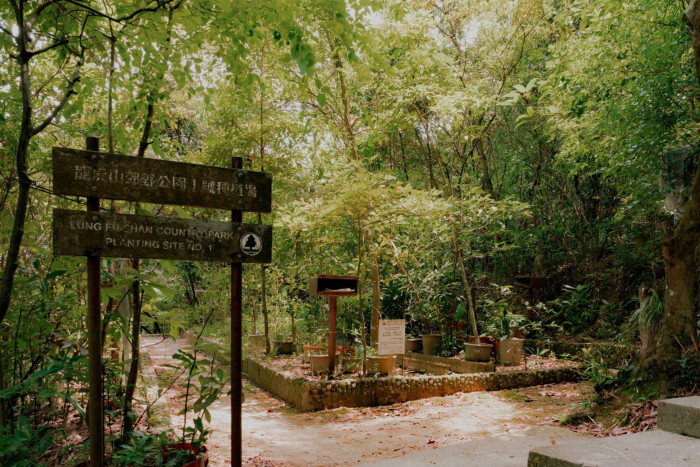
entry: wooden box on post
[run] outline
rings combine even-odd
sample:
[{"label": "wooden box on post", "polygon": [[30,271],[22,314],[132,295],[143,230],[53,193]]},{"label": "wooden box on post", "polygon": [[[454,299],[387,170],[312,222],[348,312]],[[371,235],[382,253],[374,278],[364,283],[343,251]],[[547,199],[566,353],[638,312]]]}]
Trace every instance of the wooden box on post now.
[{"label": "wooden box on post", "polygon": [[337,297],[342,296],[357,296],[359,277],[354,276],[320,275],[309,280],[309,293],[313,296],[329,296],[329,330],[328,339],[329,343],[328,348],[329,373],[333,373],[335,369],[335,361],[334,354],[336,346]]},{"label": "wooden box on post", "polygon": [[309,293],[313,296],[352,296],[357,295],[359,277],[355,276],[324,275],[320,275],[309,280]]}]

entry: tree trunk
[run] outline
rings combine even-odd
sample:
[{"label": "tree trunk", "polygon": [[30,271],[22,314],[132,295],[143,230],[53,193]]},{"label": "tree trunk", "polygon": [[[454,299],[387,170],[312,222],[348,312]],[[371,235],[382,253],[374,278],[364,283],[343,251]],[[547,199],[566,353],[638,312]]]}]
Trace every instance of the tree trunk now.
[{"label": "tree trunk", "polygon": [[[643,369],[654,371],[660,377],[672,376],[679,365],[678,361],[686,350],[692,348],[698,352],[696,296],[696,265],[695,256],[700,236],[700,171],[696,171],[687,205],[680,222],[673,236],[662,241],[662,251],[666,276],[666,285],[663,314],[660,331],[654,338],[646,352],[640,354]],[[684,19],[689,28],[694,52],[696,76],[700,82],[700,0],[693,0],[686,11]]]},{"label": "tree trunk", "polygon": [[[32,134],[31,116],[32,112],[31,103],[30,76],[28,58],[20,52],[18,61],[21,68],[21,78],[20,82],[22,98],[22,113],[19,136],[16,151],[16,166],[19,182],[19,187],[14,220],[1,282],[0,283],[0,323],[2,323],[8,311],[13,288],[15,274],[18,267],[19,252],[24,233],[24,226],[26,217],[31,181],[28,175],[28,168],[27,153]],[[20,38],[24,37],[23,27],[20,31]]]},{"label": "tree trunk", "polygon": [[[135,417],[131,414],[134,394],[138,375],[139,361],[140,332],[141,320],[141,304],[140,281],[137,280],[132,283],[132,306],[133,312],[132,329],[131,352],[131,362],[125,389],[125,396],[123,424],[123,431],[122,435],[125,440],[129,432],[133,430],[133,424]],[[133,259],[133,267],[137,272],[139,269],[139,259]]]},{"label": "tree trunk", "polygon": [[378,342],[380,310],[381,299],[380,296],[380,275],[378,258],[376,254],[372,256],[371,272],[372,292],[371,325],[371,346],[378,349]]}]

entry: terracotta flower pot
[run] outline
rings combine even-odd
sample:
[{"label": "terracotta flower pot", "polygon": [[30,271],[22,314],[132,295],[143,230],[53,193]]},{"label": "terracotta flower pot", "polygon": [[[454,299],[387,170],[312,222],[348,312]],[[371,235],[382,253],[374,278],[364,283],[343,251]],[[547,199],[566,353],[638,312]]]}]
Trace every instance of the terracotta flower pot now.
[{"label": "terracotta flower pot", "polygon": [[436,355],[440,349],[442,342],[442,336],[439,334],[425,334],[427,335],[422,335],[423,353],[427,355]]},{"label": "terracotta flower pot", "polygon": [[406,339],[405,344],[405,351],[410,352],[416,352],[420,351],[422,344],[422,339],[418,338],[409,338],[411,339]]},{"label": "terracotta flower pot", "polygon": [[475,343],[471,342],[469,343],[465,343],[465,359],[471,361],[476,361],[485,362],[490,360],[491,354],[493,348],[493,344],[489,344]]},{"label": "terracotta flower pot", "polygon": [[396,360],[396,356],[367,356],[367,374],[386,374],[387,376],[391,376]]},{"label": "terracotta flower pot", "polygon": [[508,339],[504,338],[499,341],[498,357],[499,363],[503,365],[518,365],[521,361],[523,352],[524,340],[519,338],[510,338]]},{"label": "terracotta flower pot", "polygon": [[350,357],[355,355],[355,348],[352,346],[339,346],[335,349],[344,357]]},{"label": "terracotta flower pot", "polygon": [[303,349],[304,361],[309,361],[309,356],[313,354],[318,354],[321,350],[321,346],[319,345],[303,345]]},{"label": "terracotta flower pot", "polygon": [[294,351],[294,341],[288,341],[274,340],[274,348],[276,348],[278,354],[292,354]]},{"label": "terracotta flower pot", "polygon": [[[312,373],[317,373],[325,371],[328,371],[329,367],[329,357],[326,353],[322,355],[309,355],[309,360],[311,365],[311,369]],[[336,353],[336,364],[339,357],[339,353]]]}]

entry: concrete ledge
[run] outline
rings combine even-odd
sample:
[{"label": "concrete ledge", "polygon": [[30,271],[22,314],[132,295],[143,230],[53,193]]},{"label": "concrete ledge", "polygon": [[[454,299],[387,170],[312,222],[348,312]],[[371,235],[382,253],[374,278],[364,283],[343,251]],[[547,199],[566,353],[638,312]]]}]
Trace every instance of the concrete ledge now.
[{"label": "concrete ledge", "polygon": [[361,407],[385,405],[432,397],[450,395],[459,392],[489,391],[564,382],[578,381],[580,377],[576,368],[564,368],[496,373],[456,374],[441,376],[427,375],[408,377],[365,378],[331,381],[311,381],[301,378],[295,378],[290,374],[281,371],[252,356],[243,359],[243,371],[252,382],[283,399],[301,411],[311,411],[343,407]]},{"label": "concrete ledge", "polygon": [[409,370],[424,371],[436,375],[444,375],[450,372],[449,366],[439,363],[435,363],[428,361],[420,361],[422,360],[397,355],[397,365]]},{"label": "concrete ledge", "polygon": [[[251,382],[286,401],[300,411],[312,411],[343,407],[365,407],[385,405],[432,397],[449,395],[461,392],[490,391],[565,382],[573,382],[581,380],[578,369],[573,367],[537,370],[517,371],[498,373],[490,372],[467,374],[454,374],[441,376],[427,375],[404,377],[364,378],[324,381],[310,381],[279,369],[254,356],[250,356],[242,358],[242,371]],[[211,340],[205,342],[217,344],[222,352],[230,354],[230,350],[224,346]],[[195,335],[187,333],[187,338],[194,341]]]},{"label": "concrete ledge", "polygon": [[658,412],[658,427],[663,430],[700,439],[700,396],[687,397],[670,399],[659,401]]},{"label": "concrete ledge", "polygon": [[[446,370],[439,373],[431,371],[429,366],[434,365],[437,369],[444,367],[451,372],[465,374],[471,373],[490,372],[496,371],[493,362],[477,362],[447,358],[410,352],[407,352],[404,357],[406,361],[413,360],[412,365],[417,369],[424,369],[435,374],[445,374]],[[396,357],[401,361],[400,355]],[[422,364],[426,368],[421,368]]]},{"label": "concrete ledge", "polygon": [[529,452],[528,467],[619,467],[662,466],[667,467],[700,465],[700,440],[659,430],[614,437],[578,440],[564,443],[558,445],[537,448]]}]

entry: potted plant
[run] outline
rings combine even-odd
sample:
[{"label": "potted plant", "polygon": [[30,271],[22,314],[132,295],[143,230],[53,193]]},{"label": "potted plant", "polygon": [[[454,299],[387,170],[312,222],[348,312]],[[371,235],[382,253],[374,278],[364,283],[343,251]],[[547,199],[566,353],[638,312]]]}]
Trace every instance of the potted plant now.
[{"label": "potted plant", "polygon": [[378,355],[373,347],[368,347],[368,351],[366,365],[366,374],[383,374],[389,376],[393,373],[393,369],[395,366],[396,360],[396,356]]},{"label": "potted plant", "polygon": [[[314,355],[309,355],[309,360],[311,367],[311,373],[318,373],[328,371],[329,367],[329,357],[327,353],[326,354]],[[339,359],[340,353],[336,351],[335,358],[336,364]]]},{"label": "potted plant", "polygon": [[294,341],[280,334],[278,334],[273,342],[273,346],[276,350],[276,354],[286,355],[291,355],[294,351]]},{"label": "potted plant", "polygon": [[520,364],[523,355],[524,339],[513,337],[512,333],[513,329],[517,329],[524,319],[523,316],[512,314],[507,308],[503,308],[501,322],[502,328],[502,332],[497,351],[498,359],[499,363],[503,365],[516,365]]},{"label": "potted plant", "polygon": [[477,361],[482,362],[489,361],[493,350],[493,344],[488,343],[474,342],[466,342],[464,345],[464,351],[465,359],[471,361]]},{"label": "potted plant", "polygon": [[416,352],[420,351],[422,344],[422,338],[414,338],[411,334],[407,334],[405,339],[405,348],[406,352]]}]

